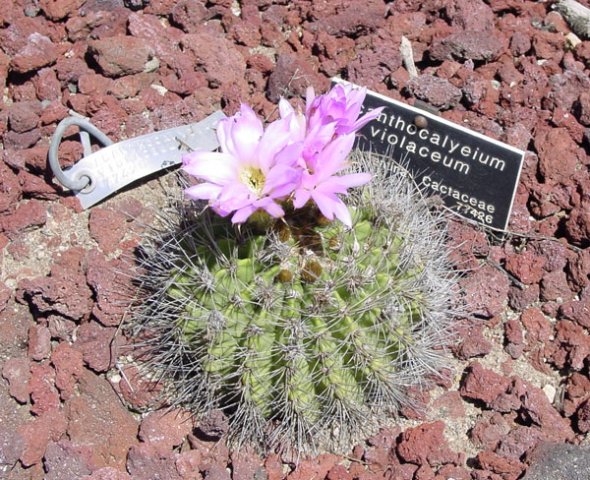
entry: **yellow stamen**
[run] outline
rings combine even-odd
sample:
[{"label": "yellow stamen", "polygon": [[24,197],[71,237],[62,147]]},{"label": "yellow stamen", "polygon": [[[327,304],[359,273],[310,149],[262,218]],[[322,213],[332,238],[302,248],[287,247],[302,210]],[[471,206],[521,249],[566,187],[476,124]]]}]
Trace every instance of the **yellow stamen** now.
[{"label": "yellow stamen", "polygon": [[261,196],[264,188],[265,182],[265,176],[261,169],[254,167],[246,167],[241,170],[240,175],[240,181],[250,189],[254,193],[258,196]]}]

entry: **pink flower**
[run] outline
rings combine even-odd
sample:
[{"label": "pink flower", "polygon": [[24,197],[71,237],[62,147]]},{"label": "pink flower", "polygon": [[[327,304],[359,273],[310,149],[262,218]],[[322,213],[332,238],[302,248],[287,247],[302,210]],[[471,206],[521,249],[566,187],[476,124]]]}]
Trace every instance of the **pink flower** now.
[{"label": "pink flower", "polygon": [[370,180],[370,174],[360,173],[340,175],[348,166],[347,158],[352,148],[356,131],[378,116],[382,109],[376,109],[358,118],[366,93],[366,89],[355,89],[349,85],[338,85],[326,94],[316,98],[312,88],[308,90],[305,116],[296,110],[283,98],[279,104],[280,118],[265,128],[250,106],[243,105],[237,114],[218,123],[217,132],[221,152],[194,152],[183,156],[183,170],[202,181],[186,190],[187,197],[207,201],[212,208],[223,217],[232,214],[232,223],[244,223],[256,210],[263,210],[275,218],[282,217],[285,213],[280,202],[292,198],[295,208],[301,208],[310,200],[316,203],[323,215],[331,220],[337,218],[350,227],[352,222],[351,216],[339,195],[346,195],[349,188],[362,185]]},{"label": "pink flower", "polygon": [[306,161],[315,163],[314,155],[336,136],[345,135],[357,132],[369,122],[378,117],[383,108],[378,108],[371,111],[359,118],[360,111],[366,94],[366,88],[355,88],[351,85],[345,85],[337,84],[328,93],[316,97],[313,88],[309,87],[307,91],[305,116],[307,121],[307,128],[304,153]]},{"label": "pink flower", "polygon": [[243,104],[239,112],[232,117],[220,121],[217,128],[217,135],[221,148],[221,152],[196,151],[183,156],[183,169],[203,182],[187,189],[185,193],[189,198],[209,201],[210,206],[220,215],[225,216],[233,213],[232,223],[244,223],[251,214],[260,209],[264,210],[273,217],[280,217],[284,215],[284,210],[278,202],[291,194],[299,184],[302,171],[296,164],[304,144],[296,139],[303,138],[302,128],[304,121],[293,111],[271,124],[264,130],[262,123],[251,108]]},{"label": "pink flower", "polygon": [[299,187],[295,191],[293,203],[295,208],[302,208],[310,199],[314,201],[324,216],[330,220],[337,218],[350,228],[352,224],[350,212],[344,203],[337,194],[347,195],[347,189],[365,184],[371,179],[371,175],[367,173],[357,173],[338,176],[337,173],[348,167],[347,159],[354,142],[354,132],[336,138],[329,143],[316,156],[317,167],[314,172],[304,170]]}]

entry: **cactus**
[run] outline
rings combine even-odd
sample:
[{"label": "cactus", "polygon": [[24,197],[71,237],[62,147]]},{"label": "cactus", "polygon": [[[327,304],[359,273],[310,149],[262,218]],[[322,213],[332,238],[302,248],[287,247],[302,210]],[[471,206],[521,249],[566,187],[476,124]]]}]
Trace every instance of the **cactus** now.
[{"label": "cactus", "polygon": [[350,230],[339,222],[327,222],[313,205],[287,212],[282,220],[255,214],[249,223],[239,228],[200,205],[184,206],[174,222],[175,230],[163,233],[147,253],[141,285],[148,295],[133,317],[134,335],[143,338],[151,363],[173,383],[171,398],[198,413],[215,407],[224,410],[230,421],[230,439],[239,444],[250,441],[265,450],[287,449],[298,452],[342,451],[386,421],[407,401],[404,390],[445,366],[444,346],[448,343],[456,307],[455,296],[457,279],[448,262],[443,217],[430,211],[404,171],[377,155],[355,152],[354,169],[373,172],[372,182],[351,192],[348,203],[354,224]]}]

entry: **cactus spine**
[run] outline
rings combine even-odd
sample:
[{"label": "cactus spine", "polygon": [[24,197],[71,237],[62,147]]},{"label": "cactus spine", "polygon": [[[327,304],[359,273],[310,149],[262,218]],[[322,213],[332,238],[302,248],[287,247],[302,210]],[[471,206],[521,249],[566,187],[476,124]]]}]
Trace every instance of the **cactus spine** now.
[{"label": "cactus spine", "polygon": [[456,279],[447,259],[443,218],[430,212],[405,174],[380,157],[356,153],[355,166],[374,175],[373,180],[348,197],[354,225],[349,231],[340,222],[326,222],[313,207],[288,212],[284,220],[265,225],[263,217],[239,230],[207,210],[193,208],[181,212],[175,230],[161,235],[146,257],[142,282],[148,297],[135,313],[134,334],[146,338],[151,363],[173,380],[175,401],[199,411],[221,407],[230,419],[230,437],[238,443],[253,442],[265,449],[291,449],[298,452],[349,450],[353,442],[372,431],[405,402],[404,389],[445,366],[444,346],[448,341],[455,308]]}]

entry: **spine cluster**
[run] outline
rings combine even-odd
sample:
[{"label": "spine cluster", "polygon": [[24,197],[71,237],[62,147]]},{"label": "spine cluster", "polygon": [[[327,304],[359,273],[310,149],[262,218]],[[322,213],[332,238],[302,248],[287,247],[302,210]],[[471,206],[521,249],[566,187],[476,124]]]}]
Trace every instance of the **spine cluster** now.
[{"label": "spine cluster", "polygon": [[172,379],[174,402],[189,405],[196,413],[221,407],[230,420],[230,436],[236,443],[253,442],[265,449],[288,449],[298,452],[345,450],[380,424],[406,400],[404,390],[445,366],[444,346],[449,341],[450,323],[455,314],[456,279],[447,259],[443,220],[430,212],[403,171],[388,166],[383,159],[362,154],[354,164],[374,173],[372,181],[352,194],[348,203],[354,224],[350,230],[339,222],[327,222],[313,206],[286,213],[284,219],[269,224],[261,219],[239,229],[206,210],[192,208],[180,214],[173,234],[163,234],[153,242],[146,258],[142,283],[148,297],[135,311],[133,327],[146,342],[151,364]]}]

